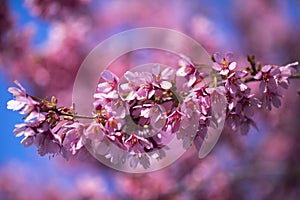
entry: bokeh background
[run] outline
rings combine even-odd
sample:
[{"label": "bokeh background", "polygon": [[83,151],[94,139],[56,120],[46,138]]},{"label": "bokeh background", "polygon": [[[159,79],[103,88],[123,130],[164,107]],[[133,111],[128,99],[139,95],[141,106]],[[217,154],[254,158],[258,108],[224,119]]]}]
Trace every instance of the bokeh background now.
[{"label": "bokeh background", "polygon": [[[14,124],[22,122],[21,116],[6,109],[6,102],[13,97],[7,92],[7,88],[13,85],[13,80],[17,79],[24,84],[30,93],[43,97],[58,96],[60,105],[71,105],[73,83],[78,69],[83,60],[96,45],[113,34],[133,28],[149,26],[171,28],[182,32],[194,38],[206,48],[209,53],[233,51],[240,67],[247,67],[246,56],[254,54],[262,63],[282,65],[300,60],[300,0],[255,0],[249,1],[227,0],[172,0],[168,1],[148,0],[111,1],[105,0],[0,0],[0,110],[1,114],[0,145],[0,200],[31,199],[153,199],[292,199],[300,199],[300,95],[296,94],[300,86],[300,80],[292,80],[288,91],[283,91],[284,98],[281,107],[270,112],[258,111],[255,118],[260,131],[251,130],[246,137],[224,130],[219,141],[214,149],[205,159],[199,160],[196,152],[193,148],[172,165],[162,170],[153,173],[136,175],[123,173],[110,169],[95,161],[88,155],[66,161],[56,157],[39,157],[35,147],[24,148],[20,143],[21,138],[15,138],[13,134]],[[114,63],[113,69],[122,72],[135,63],[149,61],[148,53],[142,52],[135,56],[125,55]],[[257,85],[253,84],[254,92]]]}]

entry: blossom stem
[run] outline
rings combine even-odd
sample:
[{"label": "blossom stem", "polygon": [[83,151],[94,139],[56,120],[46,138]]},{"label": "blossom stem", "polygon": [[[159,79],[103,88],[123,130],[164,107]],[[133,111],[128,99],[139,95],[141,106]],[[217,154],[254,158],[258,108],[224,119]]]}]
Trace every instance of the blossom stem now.
[{"label": "blossom stem", "polygon": [[217,78],[218,77],[214,76],[214,87],[217,87]]},{"label": "blossom stem", "polygon": [[197,64],[196,67],[206,68],[211,69],[212,67],[212,66],[204,64]]},{"label": "blossom stem", "polygon": [[44,99],[31,95],[27,94],[29,96],[34,100],[42,102],[45,101],[50,102],[48,100]]},{"label": "blossom stem", "polygon": [[256,64],[255,60],[255,56],[251,55],[253,56],[249,56],[248,54],[247,59],[251,66],[252,72],[251,73],[252,75],[256,75],[257,73]]},{"label": "blossom stem", "polygon": [[300,74],[295,74],[297,75],[290,76],[289,79],[300,79]]},{"label": "blossom stem", "polygon": [[252,78],[248,78],[247,80],[246,78],[244,82],[246,83],[250,82],[259,81],[256,79]]},{"label": "blossom stem", "polygon": [[[90,119],[96,119],[96,117],[94,116],[90,116],[80,115],[74,114],[64,113],[55,108],[54,107],[54,111],[60,115],[65,116],[69,116],[74,118],[75,120],[75,118]],[[45,99],[44,99],[34,96],[31,95],[29,96],[35,100],[43,102],[44,101],[45,101],[49,103],[51,103],[51,102]]]},{"label": "blossom stem", "polygon": [[98,117],[93,116],[89,116],[79,115],[74,115],[74,118],[78,118],[91,119],[95,119]]},{"label": "blossom stem", "polygon": [[87,116],[83,115],[71,114],[59,112],[59,114],[65,116],[69,116],[75,118],[90,119],[96,119],[96,116]]}]

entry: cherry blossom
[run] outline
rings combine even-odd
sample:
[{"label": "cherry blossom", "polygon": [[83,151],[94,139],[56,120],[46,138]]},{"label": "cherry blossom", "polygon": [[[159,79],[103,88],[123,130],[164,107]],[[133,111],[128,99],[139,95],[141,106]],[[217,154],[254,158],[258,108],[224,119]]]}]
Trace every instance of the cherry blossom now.
[{"label": "cherry blossom", "polygon": [[[226,124],[230,129],[243,135],[247,134],[252,126],[257,129],[257,126],[253,119],[254,112],[262,106],[270,110],[272,103],[276,108],[281,105],[278,87],[288,88],[288,79],[293,76],[295,63],[284,66],[265,65],[261,69],[257,68],[255,74],[236,68],[237,63],[232,61],[231,52],[222,59],[221,54],[217,53],[212,56],[214,62],[210,73],[214,76],[212,84],[203,79],[208,75],[188,58],[183,56],[179,61],[177,70],[171,67],[156,65],[150,70],[139,69],[125,72],[124,76],[120,78],[108,70],[103,71],[99,82],[95,90],[93,116],[82,116],[74,111],[72,107],[57,107],[57,100],[54,96],[50,101],[29,95],[19,82],[15,82],[19,88],[12,87],[8,89],[15,98],[7,103],[7,108],[25,114],[24,123],[16,125],[14,132],[17,137],[23,136],[21,143],[25,146],[36,145],[40,155],[61,155],[67,159],[74,155],[84,147],[88,147],[90,153],[103,156],[103,158],[116,165],[124,164],[128,160],[131,167],[136,168],[139,164],[146,169],[150,167],[150,159],[154,158],[159,160],[166,156],[165,150],[169,148],[167,143],[175,137],[182,142],[182,147],[188,149],[194,144],[198,151],[207,136],[208,128],[218,126],[217,120],[212,113],[212,102],[216,94],[226,97]],[[261,101],[246,83],[250,81],[260,81],[260,93],[264,96]],[[83,124],[75,119],[84,118],[92,119],[92,123]]]},{"label": "cherry blossom", "polygon": [[73,154],[74,155],[83,145],[81,142],[81,133],[83,125],[74,121],[72,108],[62,107],[56,108],[57,101],[54,96],[51,101],[43,100],[33,96],[30,96],[19,82],[15,81],[16,85],[20,88],[11,87],[7,90],[12,93],[15,99],[8,101],[7,108],[15,111],[18,110],[21,114],[26,115],[24,118],[24,124],[19,124],[15,125],[14,133],[17,137],[24,136],[21,142],[25,147],[33,145],[38,146],[38,153],[42,156],[49,154],[55,155],[56,154],[60,154],[67,159]]},{"label": "cherry blossom", "polygon": [[283,88],[287,89],[288,87],[288,77],[293,75],[294,69],[290,67],[298,65],[298,63],[294,63],[285,66],[277,67],[279,66],[266,65],[262,67],[261,71],[258,72],[254,77],[254,79],[259,80],[261,81],[259,87],[262,94],[263,92],[263,102],[265,107],[269,110],[271,110],[272,106],[279,108],[281,104],[280,96],[281,98],[280,92],[278,87],[279,85]]}]

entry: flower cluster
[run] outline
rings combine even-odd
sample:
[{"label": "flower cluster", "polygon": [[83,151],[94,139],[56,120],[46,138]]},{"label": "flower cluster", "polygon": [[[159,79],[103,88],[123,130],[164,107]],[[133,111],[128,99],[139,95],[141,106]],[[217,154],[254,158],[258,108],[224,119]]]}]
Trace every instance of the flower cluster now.
[{"label": "flower cluster", "polygon": [[104,71],[101,76],[104,82],[99,83],[95,94],[94,111],[97,120],[91,125],[91,129],[86,131],[85,138],[92,139],[90,144],[97,154],[103,155],[114,163],[125,162],[126,159],[130,159],[130,165],[135,168],[138,163],[142,164],[146,169],[149,165],[149,156],[153,156],[158,159],[164,157],[165,153],[163,149],[164,145],[164,141],[169,140],[176,131],[176,125],[178,120],[175,115],[178,111],[178,101],[172,91],[172,82],[175,76],[175,70],[169,67],[162,70],[158,64],[149,72],[126,72],[121,80],[109,71]]},{"label": "flower cluster", "polygon": [[[271,110],[271,106],[280,107],[280,100],[279,87],[288,88],[288,78],[292,76],[295,71],[292,67],[299,64],[295,63],[284,66],[257,66],[252,60],[252,71],[242,70],[237,69],[237,63],[232,61],[232,54],[222,55],[217,53],[213,55],[214,64],[210,69],[210,75],[202,71],[200,67],[184,56],[179,62],[179,66],[177,70],[171,67],[156,65],[151,68],[128,70],[121,79],[109,71],[105,71],[101,74],[101,78],[94,95],[94,107],[92,119],[92,123],[82,124],[74,119],[84,117],[76,114],[72,108],[62,107],[57,108],[57,101],[54,97],[49,101],[30,96],[22,86],[17,82],[18,88],[8,88],[16,98],[8,102],[7,109],[18,110],[25,115],[25,123],[16,125],[14,132],[16,136],[25,136],[21,143],[25,146],[36,145],[40,155],[51,154],[60,154],[66,158],[75,153],[84,146],[88,147],[93,155],[100,155],[114,164],[123,164],[128,160],[132,168],[142,165],[146,170],[150,165],[150,159],[161,159],[166,156],[169,142],[176,138],[182,141],[182,146],[187,150],[193,143],[198,150],[207,136],[209,127],[218,127],[218,120],[214,115],[212,103],[216,95],[224,96],[226,100],[226,125],[231,129],[242,134],[247,134],[251,125],[256,127],[253,117],[255,109],[264,107]],[[247,83],[251,81],[259,81],[261,97],[254,95]],[[213,76],[213,81],[207,81],[207,76]]]},{"label": "flower cluster", "polygon": [[21,142],[25,147],[33,145],[38,146],[38,153],[42,156],[48,154],[60,154],[67,159],[69,158],[71,154],[75,154],[82,146],[81,137],[81,130],[83,129],[83,125],[75,122],[72,116],[73,112],[72,108],[62,107],[56,108],[57,101],[55,97],[52,97],[51,101],[49,101],[35,97],[29,95],[19,82],[15,81],[16,85],[20,88],[11,87],[7,90],[15,96],[15,99],[11,100],[7,103],[7,108],[16,111],[18,110],[21,114],[25,115],[24,119],[25,123],[15,125],[14,133],[17,137],[24,136]]},{"label": "flower cluster", "polygon": [[263,95],[263,99],[264,107],[270,110],[272,105],[278,108],[281,104],[280,98],[281,96],[278,87],[280,86],[285,89],[288,89],[288,83],[289,85],[288,79],[295,71],[295,69],[291,68],[291,66],[298,65],[298,63],[294,63],[284,66],[275,66],[267,65],[262,67],[261,71],[258,72],[253,78],[260,81],[260,91]]},{"label": "flower cluster", "polygon": [[232,54],[227,54],[222,60],[219,53],[214,54],[214,58],[216,61],[214,69],[218,70],[222,76],[222,83],[224,83],[226,97],[227,99],[228,105],[227,109],[226,122],[229,128],[242,134],[247,134],[251,124],[256,128],[255,122],[251,118],[254,114],[254,109],[260,107],[261,105],[260,101],[251,94],[251,90],[246,84],[244,80],[247,76],[248,72],[244,70],[236,70],[236,62],[231,62]]}]

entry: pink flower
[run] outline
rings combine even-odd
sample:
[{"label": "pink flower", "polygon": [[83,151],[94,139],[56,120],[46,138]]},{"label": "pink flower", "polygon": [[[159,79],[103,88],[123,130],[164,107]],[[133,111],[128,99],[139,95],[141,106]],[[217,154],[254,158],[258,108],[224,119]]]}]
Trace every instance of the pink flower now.
[{"label": "pink flower", "polygon": [[292,63],[284,66],[280,66],[279,68],[280,72],[276,77],[276,78],[278,85],[279,85],[285,89],[288,89],[289,83],[288,78],[294,74],[296,70],[293,68],[291,67],[299,65],[298,64],[298,62],[294,62],[296,63]]},{"label": "pink flower", "polygon": [[270,65],[265,65],[267,66],[263,66],[261,71],[256,74],[254,78],[258,80],[262,80],[260,84],[260,90],[263,94],[264,93],[268,92],[277,93],[277,87],[278,87],[277,83],[275,79],[276,75],[280,74],[280,70],[276,68],[274,68]]},{"label": "pink flower", "polygon": [[181,119],[184,114],[177,109],[171,113],[168,117],[168,119],[167,123],[171,125],[172,128],[171,129],[173,133],[175,133],[179,130]]},{"label": "pink flower", "polygon": [[268,65],[262,67],[262,70],[256,74],[254,78],[257,80],[261,81],[260,84],[260,92],[264,94],[263,99],[264,107],[270,110],[272,109],[272,105],[278,108],[281,104],[280,98],[281,96],[279,92],[278,87],[279,85],[287,90],[288,86],[288,77],[292,75],[293,71],[294,70],[290,67],[296,65],[299,63],[295,63],[281,67]]},{"label": "pink flower", "polygon": [[182,56],[182,60],[181,58],[178,63],[179,64],[179,68],[176,73],[177,76],[181,76],[183,77],[193,74],[196,70],[195,66],[192,62],[188,57]]},{"label": "pink flower", "polygon": [[256,124],[254,122],[251,118],[254,114],[255,109],[259,108],[261,105],[260,101],[256,98],[255,98],[253,94],[250,94],[250,88],[243,82],[241,78],[244,78],[248,73],[241,71],[236,71],[231,74],[225,81],[225,86],[226,94],[228,105],[227,109],[226,124],[234,131],[238,132],[243,135],[247,134],[249,130],[250,124],[256,128]]},{"label": "pink flower", "polygon": [[247,76],[248,73],[245,71],[238,71],[231,73],[226,79],[225,81],[224,79],[225,87],[226,91],[230,92],[232,94],[236,94],[238,92],[242,92],[249,88],[248,87],[241,79]]},{"label": "pink flower", "polygon": [[[16,99],[11,100],[7,102],[7,109],[9,109],[15,111],[19,111],[21,115],[22,114],[26,114],[27,115],[31,113],[32,111],[33,113],[33,115],[38,116],[38,108],[40,105],[40,103],[32,99],[26,92],[26,91],[22,85],[17,81],[15,81],[15,84],[20,87],[19,88],[13,87],[11,87],[7,90],[11,93],[12,93],[15,98]],[[33,116],[28,117],[30,118]],[[28,116],[26,116],[27,119]]]},{"label": "pink flower", "polygon": [[54,136],[59,142],[60,148],[60,152],[64,158],[69,159],[70,156],[71,158],[71,155],[75,155],[83,146],[82,137],[84,126],[82,123],[65,120],[61,120],[63,121],[58,122],[56,126],[54,126],[51,130]]},{"label": "pink flower", "polygon": [[144,152],[149,150],[153,148],[153,144],[151,142],[144,138],[134,135],[130,135],[125,141],[125,145],[127,145],[129,150],[129,151],[133,151],[135,153],[144,153]]},{"label": "pink flower", "polygon": [[182,59],[179,60],[179,68],[176,72],[177,79],[181,77],[185,77],[187,79],[181,88],[182,87],[188,91],[189,90],[193,87],[194,87],[203,80],[204,76],[204,74],[200,72],[188,57],[182,56]]},{"label": "pink flower", "polygon": [[172,83],[170,82],[174,80],[175,72],[171,67],[167,67],[165,68],[161,71],[160,65],[155,65],[152,70],[153,80],[154,78],[153,85],[156,87],[161,88],[165,90],[171,89],[172,87]]},{"label": "pink flower", "polygon": [[43,156],[47,154],[60,154],[67,159],[72,155],[74,155],[83,145],[81,142],[81,135],[80,131],[83,125],[79,123],[74,123],[73,119],[69,117],[60,116],[62,112],[69,114],[72,113],[72,109],[64,107],[56,108],[56,99],[52,98],[51,102],[44,100],[33,100],[33,97],[27,94],[25,89],[16,81],[14,82],[20,87],[18,88],[12,87],[8,89],[15,97],[15,100],[10,100],[7,104],[7,109],[20,110],[20,114],[26,114],[25,119],[26,124],[20,124],[15,126],[14,132],[17,137],[24,136],[23,140],[21,142],[25,147],[33,145],[37,146],[39,154]]},{"label": "pink flower", "polygon": [[228,53],[224,56],[226,57],[222,57],[220,53],[215,53],[213,56],[215,62],[212,67],[222,75],[227,75],[236,68],[236,62],[232,62],[233,53]]}]

